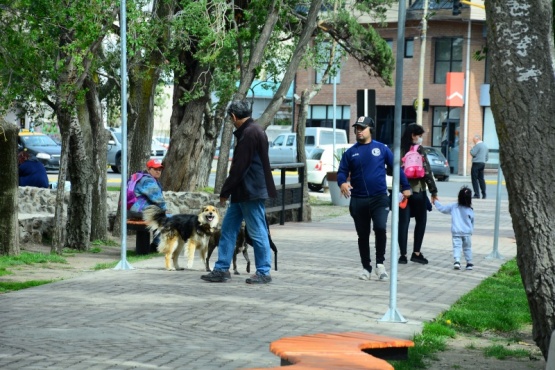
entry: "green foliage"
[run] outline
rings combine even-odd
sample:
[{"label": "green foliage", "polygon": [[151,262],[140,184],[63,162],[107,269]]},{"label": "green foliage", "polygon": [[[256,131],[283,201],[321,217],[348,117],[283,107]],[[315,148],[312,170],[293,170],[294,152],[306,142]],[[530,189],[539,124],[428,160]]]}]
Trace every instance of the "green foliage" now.
[{"label": "green foliage", "polygon": [[287,126],[291,126],[291,119],[287,118],[283,118],[279,119],[274,119],[273,123],[274,125]]},{"label": "green foliage", "polygon": [[[95,0],[76,0],[69,2],[54,2],[47,0],[23,0],[8,3],[2,10],[2,32],[0,36],[0,84],[2,91],[0,98],[0,107],[5,110],[13,106],[14,102],[26,111],[32,113],[39,113],[43,108],[42,103],[55,103],[73,110],[72,99],[81,95],[80,87],[76,85],[78,75],[83,72],[87,61],[92,58],[91,46],[107,33],[107,29],[115,21],[114,17],[117,4],[111,1]],[[66,83],[60,78],[69,73]]]}]

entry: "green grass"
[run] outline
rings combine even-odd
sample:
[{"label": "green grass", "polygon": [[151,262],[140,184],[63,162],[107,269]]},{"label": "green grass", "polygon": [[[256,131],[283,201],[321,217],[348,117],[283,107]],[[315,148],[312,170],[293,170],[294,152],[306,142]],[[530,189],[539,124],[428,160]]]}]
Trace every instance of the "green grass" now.
[{"label": "green grass", "polygon": [[3,293],[25,289],[42,285],[47,284],[52,282],[52,280],[31,280],[33,281],[19,282],[0,282],[0,294]]},{"label": "green grass", "polygon": [[530,352],[525,350],[519,349],[511,349],[506,346],[502,345],[493,345],[485,348],[484,352],[487,357],[494,357],[501,360],[511,357],[522,358],[526,358],[530,356]]},{"label": "green grass", "polygon": [[17,256],[0,256],[0,276],[12,274],[13,273],[7,269],[10,268],[25,265],[52,263],[57,263],[68,264],[64,257],[54,254],[32,253],[27,252],[23,252]]},{"label": "green grass", "polygon": [[[67,264],[66,259],[61,256],[54,254],[33,253],[27,252],[23,252],[17,256],[0,256],[0,276],[9,275],[14,273],[10,269],[25,265],[53,263]],[[24,289],[50,283],[52,280],[32,280],[34,281],[20,282],[0,282],[0,293]]]},{"label": "green grass", "polygon": [[532,322],[521,277],[515,259],[503,264],[497,273],[486,279],[472,291],[462,297],[448,310],[444,312],[431,322],[425,323],[421,334],[416,335],[413,339],[415,347],[409,349],[409,359],[405,361],[391,361],[396,370],[413,369],[426,369],[426,361],[433,360],[437,352],[446,350],[447,339],[456,337],[458,333],[481,333],[489,331],[501,334],[508,337],[505,345],[495,344],[484,349],[484,355],[503,359],[510,357],[528,357],[531,352],[524,350],[513,350],[507,347],[513,342],[518,341],[518,338],[511,338],[510,335],[515,331]]}]

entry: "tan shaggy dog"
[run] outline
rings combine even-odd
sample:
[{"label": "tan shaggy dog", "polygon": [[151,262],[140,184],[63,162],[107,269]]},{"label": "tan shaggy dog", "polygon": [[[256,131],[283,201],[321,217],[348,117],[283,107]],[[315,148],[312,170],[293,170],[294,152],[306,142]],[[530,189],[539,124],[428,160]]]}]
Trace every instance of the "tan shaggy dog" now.
[{"label": "tan shaggy dog", "polygon": [[143,218],[147,223],[150,230],[160,233],[160,243],[157,248],[158,252],[165,254],[165,267],[167,271],[179,270],[183,270],[178,263],[179,256],[185,247],[187,262],[187,268],[192,268],[194,259],[195,250],[198,249],[203,262],[206,261],[206,258],[210,236],[216,231],[220,220],[220,215],[218,210],[215,206],[209,205],[205,205],[197,215],[183,214],[179,214],[168,217],[162,209],[156,206],[150,206],[145,209],[143,213]]}]

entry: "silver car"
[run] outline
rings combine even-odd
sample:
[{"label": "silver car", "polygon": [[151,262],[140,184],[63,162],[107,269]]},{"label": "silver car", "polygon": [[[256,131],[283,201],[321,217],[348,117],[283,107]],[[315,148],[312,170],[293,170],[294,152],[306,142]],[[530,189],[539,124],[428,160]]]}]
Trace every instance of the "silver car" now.
[{"label": "silver car", "polygon": [[439,148],[425,146],[424,149],[432,170],[433,176],[439,181],[449,181],[450,169],[449,163]]},{"label": "silver car", "polygon": [[[108,130],[111,136],[108,142],[107,160],[107,164],[111,167],[112,171],[116,173],[121,173],[121,165],[122,135],[121,131],[118,131],[111,129]],[[151,159],[156,159],[163,160],[167,152],[167,149],[161,145],[155,140],[153,138],[152,142],[151,153]]]}]

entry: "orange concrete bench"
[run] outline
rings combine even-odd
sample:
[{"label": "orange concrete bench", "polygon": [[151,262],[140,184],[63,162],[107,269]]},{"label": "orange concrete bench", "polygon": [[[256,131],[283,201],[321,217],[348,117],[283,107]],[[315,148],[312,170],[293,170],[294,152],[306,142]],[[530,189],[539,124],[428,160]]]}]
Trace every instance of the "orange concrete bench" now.
[{"label": "orange concrete bench", "polygon": [[150,245],[150,232],[147,228],[147,225],[145,221],[136,219],[128,219],[126,223],[128,230],[135,230],[136,234],[135,251],[137,255],[142,255],[152,253],[156,253],[157,249],[151,250]]},{"label": "orange concrete bench", "polygon": [[[347,332],[345,333],[335,333],[307,335],[279,339],[270,344],[270,351],[281,358],[281,366],[290,365],[286,369],[297,370],[334,369],[364,370],[394,369],[386,360],[403,360],[408,358],[408,348],[414,346],[413,341],[360,332]],[[248,370],[272,370],[284,369],[281,367],[253,369]]]}]

